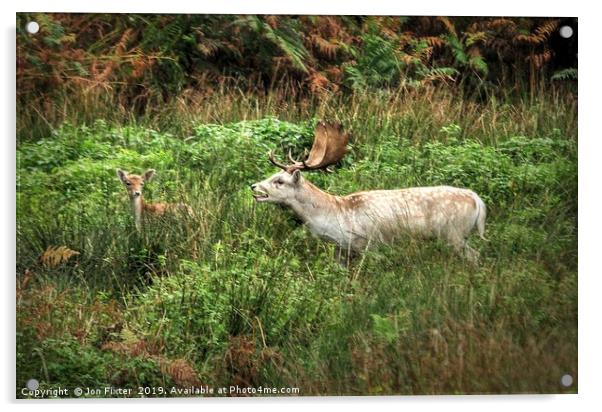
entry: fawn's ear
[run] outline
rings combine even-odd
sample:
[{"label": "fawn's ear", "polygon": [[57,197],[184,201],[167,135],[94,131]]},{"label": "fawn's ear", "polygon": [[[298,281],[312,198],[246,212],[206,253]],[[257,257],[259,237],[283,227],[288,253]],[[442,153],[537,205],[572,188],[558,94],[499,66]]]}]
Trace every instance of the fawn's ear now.
[{"label": "fawn's ear", "polygon": [[153,177],[155,174],[155,170],[153,169],[148,169],[143,175],[143,179],[145,182],[149,182]]},{"label": "fawn's ear", "polygon": [[126,179],[126,174],[123,170],[119,169],[117,169],[117,175],[120,180],[124,183],[125,183]]}]

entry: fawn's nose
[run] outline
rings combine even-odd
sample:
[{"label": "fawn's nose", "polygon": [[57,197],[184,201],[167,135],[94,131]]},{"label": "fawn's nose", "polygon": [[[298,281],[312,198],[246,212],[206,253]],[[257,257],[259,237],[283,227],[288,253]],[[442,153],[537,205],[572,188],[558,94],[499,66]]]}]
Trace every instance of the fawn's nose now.
[{"label": "fawn's nose", "polygon": [[133,194],[136,198],[137,197],[141,195],[141,192],[139,191],[134,191]]}]

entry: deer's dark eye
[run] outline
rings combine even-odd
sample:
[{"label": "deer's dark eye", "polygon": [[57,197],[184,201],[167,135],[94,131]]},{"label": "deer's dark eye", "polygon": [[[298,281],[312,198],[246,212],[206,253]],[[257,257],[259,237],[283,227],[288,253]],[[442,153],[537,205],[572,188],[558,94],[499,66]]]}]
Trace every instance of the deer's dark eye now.
[{"label": "deer's dark eye", "polygon": [[131,182],[126,182],[127,187],[128,186],[131,186]]},{"label": "deer's dark eye", "polygon": [[276,186],[277,185],[280,185],[284,183],[285,182],[281,179],[279,179],[275,181]]}]

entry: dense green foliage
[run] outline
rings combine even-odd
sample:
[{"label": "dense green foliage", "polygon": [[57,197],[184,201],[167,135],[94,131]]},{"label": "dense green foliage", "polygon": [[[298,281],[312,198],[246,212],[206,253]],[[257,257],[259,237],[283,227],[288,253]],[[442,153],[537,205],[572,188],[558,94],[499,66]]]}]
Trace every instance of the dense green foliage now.
[{"label": "dense green foliage", "polygon": [[[274,171],[265,156],[268,150],[300,152],[311,143],[314,120],[292,124],[272,118],[223,124],[197,124],[190,136],[175,136],[140,126],[112,126],[100,120],[86,126],[63,125],[46,139],[18,146],[17,273],[29,273],[32,279],[18,294],[18,343],[17,388],[31,376],[39,376],[44,386],[174,385],[180,375],[164,365],[167,360],[186,359],[203,384],[217,387],[231,384],[299,387],[302,394],[539,392],[559,392],[558,378],[567,371],[576,376],[576,248],[576,142],[572,131],[553,126],[529,136],[499,133],[489,138],[466,132],[459,117],[425,135],[419,133],[417,120],[406,114],[397,119],[386,118],[380,127],[359,124],[353,131],[352,150],[332,174],[313,174],[306,177],[328,191],[343,194],[358,190],[444,184],[470,187],[484,198],[490,210],[487,232],[490,242],[471,240],[484,256],[481,265],[474,268],[438,242],[399,244],[370,252],[346,269],[336,262],[332,245],[314,238],[285,211],[271,205],[255,205],[247,186]],[[186,201],[197,215],[180,221],[169,217],[152,221],[140,236],[136,232],[124,189],[114,173],[117,166],[133,172],[155,167],[158,177],[144,188],[147,200]],[[81,254],[53,268],[41,264],[38,257],[50,245],[65,245]]]}]

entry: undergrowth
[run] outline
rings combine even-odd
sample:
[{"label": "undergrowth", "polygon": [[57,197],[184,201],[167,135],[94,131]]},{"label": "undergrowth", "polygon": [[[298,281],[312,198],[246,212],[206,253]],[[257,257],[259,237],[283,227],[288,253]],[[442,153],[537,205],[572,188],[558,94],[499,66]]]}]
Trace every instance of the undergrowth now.
[{"label": "undergrowth", "polygon": [[[44,139],[20,139],[17,151],[17,397],[28,378],[36,377],[44,388],[54,387],[231,385],[300,387],[300,395],[575,392],[560,386],[560,378],[565,372],[577,377],[577,157],[575,101],[552,95],[538,100],[480,102],[433,91],[425,96],[410,94],[350,95],[346,103],[335,98],[303,105],[291,102],[285,109],[266,97],[223,98],[221,114],[215,104],[180,112],[182,127],[138,121],[65,122]],[[479,194],[488,206],[487,236],[491,241],[469,240],[481,253],[482,263],[475,269],[439,242],[411,241],[370,251],[346,269],[337,263],[333,245],[312,237],[287,210],[254,203],[248,186],[274,172],[265,155],[270,150],[298,155],[311,144],[313,126],[318,119],[338,119],[352,132],[351,151],[331,174],[307,174],[307,178],[330,193],[345,194],[361,190],[444,184],[470,188]],[[158,174],[144,189],[147,201],[187,202],[195,212],[194,217],[155,219],[137,234],[125,191],[114,173],[117,167],[135,173],[154,167]],[[50,264],[40,256],[53,245],[79,252]]]}]

